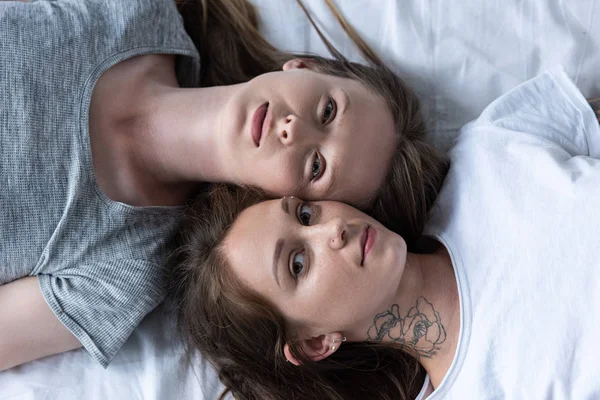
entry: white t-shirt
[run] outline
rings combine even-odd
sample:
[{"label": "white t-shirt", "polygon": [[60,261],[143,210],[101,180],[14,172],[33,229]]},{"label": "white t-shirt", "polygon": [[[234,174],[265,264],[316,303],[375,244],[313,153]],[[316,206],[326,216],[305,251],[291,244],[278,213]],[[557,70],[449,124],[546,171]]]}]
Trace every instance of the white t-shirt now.
[{"label": "white t-shirt", "polygon": [[[479,118],[464,127],[451,153],[452,165],[425,232],[443,243],[450,253],[457,278],[460,300],[461,324],[457,352],[450,369],[440,385],[427,399],[600,399],[600,159],[600,129],[594,114],[586,101],[561,68],[555,68],[514,89],[488,106]],[[423,392],[417,399],[426,398]]]}]

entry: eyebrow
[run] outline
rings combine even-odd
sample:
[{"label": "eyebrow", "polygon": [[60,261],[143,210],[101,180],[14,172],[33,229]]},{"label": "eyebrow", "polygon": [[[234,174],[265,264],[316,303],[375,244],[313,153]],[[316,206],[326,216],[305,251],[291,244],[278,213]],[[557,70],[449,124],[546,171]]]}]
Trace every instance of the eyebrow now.
[{"label": "eyebrow", "polygon": [[290,197],[286,196],[282,198],[281,202],[281,206],[283,210],[286,214],[289,214],[289,203]]},{"label": "eyebrow", "polygon": [[[278,274],[279,269],[277,267],[278,263],[284,244],[284,240],[281,238],[277,240],[275,248],[273,257],[272,270],[273,275],[279,287],[281,287]],[[281,206],[283,211],[287,214],[289,214],[289,207],[290,197],[286,196],[281,199]]]},{"label": "eyebrow", "polygon": [[278,239],[275,247],[273,259],[272,270],[275,280],[280,288],[281,286],[279,280],[278,274],[278,270],[279,270],[277,267],[279,258],[281,254],[284,243],[284,239]]}]

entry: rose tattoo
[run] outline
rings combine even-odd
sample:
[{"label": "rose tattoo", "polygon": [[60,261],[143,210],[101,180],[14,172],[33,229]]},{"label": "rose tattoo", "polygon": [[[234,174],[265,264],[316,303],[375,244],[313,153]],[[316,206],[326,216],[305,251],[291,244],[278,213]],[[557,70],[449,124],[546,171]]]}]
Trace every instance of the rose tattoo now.
[{"label": "rose tattoo", "polygon": [[408,311],[407,315],[402,318],[399,314],[399,308],[397,304],[393,305],[390,310],[379,314],[374,318],[374,322],[368,331],[368,340],[382,341],[385,338],[399,344],[411,347],[422,357],[430,358],[436,354],[439,349],[439,345],[445,341],[446,337],[446,333],[441,321],[439,314],[433,307],[424,297],[419,297],[415,306]]}]

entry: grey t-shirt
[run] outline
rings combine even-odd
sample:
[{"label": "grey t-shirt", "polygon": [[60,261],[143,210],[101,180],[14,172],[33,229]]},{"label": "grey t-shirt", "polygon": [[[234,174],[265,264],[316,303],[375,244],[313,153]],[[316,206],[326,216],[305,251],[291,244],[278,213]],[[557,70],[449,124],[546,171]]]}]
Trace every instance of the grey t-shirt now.
[{"label": "grey t-shirt", "polygon": [[46,301],[58,318],[80,341],[96,361],[106,366],[135,327],[164,297],[162,282],[165,260],[172,250],[171,240],[181,218],[181,207],[134,207],[110,200],[99,188],[95,179],[88,130],[88,113],[93,88],[101,74],[115,64],[137,55],[153,53],[176,54],[178,78],[183,87],[197,86],[200,66],[198,53],[183,28],[183,23],[173,0],[41,0],[28,3],[0,1],[0,285],[27,276],[36,276]]}]

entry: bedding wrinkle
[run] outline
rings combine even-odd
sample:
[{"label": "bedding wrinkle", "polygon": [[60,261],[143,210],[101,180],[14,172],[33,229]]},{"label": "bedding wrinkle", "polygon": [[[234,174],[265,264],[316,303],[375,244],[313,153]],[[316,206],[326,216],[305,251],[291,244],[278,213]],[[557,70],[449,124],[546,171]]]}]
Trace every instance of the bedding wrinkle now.
[{"label": "bedding wrinkle", "polygon": [[[569,8],[563,3],[555,4],[554,12],[550,13],[549,18],[554,19],[553,24],[547,24],[550,25],[555,25],[564,27],[563,35],[565,41],[567,39],[572,42],[571,51],[569,54],[565,54],[562,58],[569,58],[573,60],[573,69],[570,75],[573,80],[577,83],[578,77],[578,70],[580,69],[581,61],[586,55],[585,53],[586,43],[588,39],[583,33],[587,30],[584,25],[583,21],[573,14]],[[579,43],[582,38],[585,43]],[[576,40],[579,35],[580,40]]]},{"label": "bedding wrinkle", "polygon": [[567,9],[563,3],[560,8],[563,24],[569,32],[573,42],[573,52],[572,59],[574,60],[573,69],[571,72],[571,77],[577,85],[578,83],[583,62],[589,52],[590,36],[588,33],[593,20],[594,12],[594,8],[590,7],[585,24],[571,9]]},{"label": "bedding wrinkle", "polygon": [[[540,31],[539,33],[540,22],[535,9],[535,5],[531,2],[522,2],[519,11],[518,25],[520,33],[518,42],[518,47],[521,59],[528,61],[522,65],[523,69],[521,77],[524,79],[536,75],[540,69],[540,52],[539,43]],[[532,20],[536,23],[531,23]]]},{"label": "bedding wrinkle", "polygon": [[[600,28],[599,24],[594,23],[596,14],[598,15],[598,9],[593,1],[590,0],[589,7],[581,18],[587,18],[588,23],[586,31],[582,32],[581,39],[585,39],[585,46],[582,53],[586,56],[580,60],[579,68],[577,70],[577,83],[585,97],[590,97],[595,96],[600,93],[600,83],[598,78],[598,74],[587,74],[586,71],[598,71],[599,45],[599,34]],[[581,10],[576,9],[572,11],[576,13]]]}]

